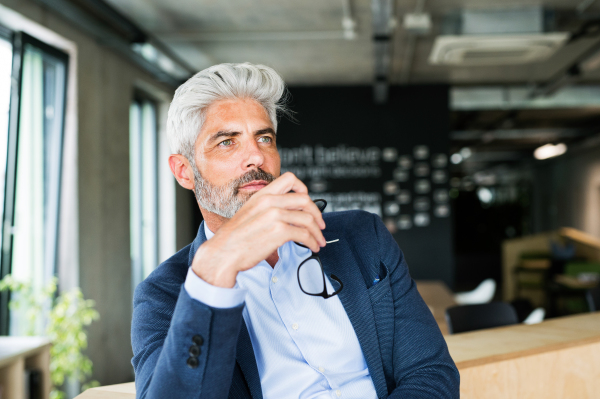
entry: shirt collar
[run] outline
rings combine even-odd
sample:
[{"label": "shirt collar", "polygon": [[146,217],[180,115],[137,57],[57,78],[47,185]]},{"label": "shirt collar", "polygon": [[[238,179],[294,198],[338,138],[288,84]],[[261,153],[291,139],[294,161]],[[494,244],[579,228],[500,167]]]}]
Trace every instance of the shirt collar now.
[{"label": "shirt collar", "polygon": [[206,240],[208,240],[214,236],[214,233],[210,230],[205,222],[203,222],[204,227],[204,231],[206,238]]},{"label": "shirt collar", "polygon": [[[188,259],[188,266],[191,266],[194,257],[196,252],[201,245],[207,240],[207,238],[205,234],[205,222],[203,221],[199,227],[197,235],[194,240],[191,244],[191,246]],[[211,230],[206,230],[209,231]]]}]

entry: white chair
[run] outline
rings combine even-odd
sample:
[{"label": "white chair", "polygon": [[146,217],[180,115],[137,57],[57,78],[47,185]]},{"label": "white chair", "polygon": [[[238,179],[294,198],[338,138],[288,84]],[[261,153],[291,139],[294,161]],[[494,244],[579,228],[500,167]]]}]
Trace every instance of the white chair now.
[{"label": "white chair", "polygon": [[530,314],[523,322],[525,324],[535,324],[539,323],[543,321],[545,317],[545,309],[540,307],[533,310]]},{"label": "white chair", "polygon": [[456,293],[454,296],[455,302],[460,305],[475,304],[481,304],[490,302],[493,298],[496,290],[496,283],[494,279],[486,279],[479,284],[474,290],[466,292]]}]

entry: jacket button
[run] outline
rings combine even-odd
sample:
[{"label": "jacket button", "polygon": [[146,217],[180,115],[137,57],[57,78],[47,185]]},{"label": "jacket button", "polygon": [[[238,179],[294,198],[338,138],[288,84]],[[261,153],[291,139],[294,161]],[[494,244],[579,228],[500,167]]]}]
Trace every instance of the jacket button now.
[{"label": "jacket button", "polygon": [[203,337],[200,335],[194,335],[192,338],[193,343],[199,346],[202,346],[204,341]]},{"label": "jacket button", "polygon": [[199,362],[197,358],[195,357],[189,357],[187,360],[187,365],[191,368],[197,368],[199,364]]},{"label": "jacket button", "polygon": [[198,357],[199,356],[201,352],[200,348],[196,345],[192,345],[191,347],[190,345],[189,352],[190,356],[194,357]]}]

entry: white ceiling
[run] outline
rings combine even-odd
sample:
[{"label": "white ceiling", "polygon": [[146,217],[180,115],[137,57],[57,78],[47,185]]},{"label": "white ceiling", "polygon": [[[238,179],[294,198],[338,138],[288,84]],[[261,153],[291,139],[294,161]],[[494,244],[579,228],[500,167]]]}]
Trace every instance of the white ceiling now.
[{"label": "white ceiling", "polygon": [[[350,0],[357,36],[352,40],[344,39],[342,27],[343,0],[334,0],[105,0],[142,28],[169,47],[192,67],[199,70],[217,63],[228,62],[249,62],[266,64],[276,69],[290,85],[350,84],[369,84],[373,82],[374,57],[370,0]],[[464,8],[483,8],[530,5],[540,5],[559,12],[563,29],[574,29],[584,21],[574,9],[584,0],[425,0],[424,11],[432,14],[433,32],[415,40],[414,57],[407,57],[409,36],[400,24],[394,29],[392,45],[391,83],[399,82],[403,73],[407,71],[410,83],[435,82],[457,84],[487,84],[543,82],[572,63],[574,59],[593,46],[598,44],[598,38],[580,40],[561,49],[546,62],[514,66],[456,67],[432,65],[427,62],[434,39],[440,33],[443,16]],[[418,0],[396,0],[394,14],[400,22],[404,14],[414,10]],[[600,14],[600,0],[589,5],[584,15]],[[586,80],[600,80],[600,74],[588,76]]]}]

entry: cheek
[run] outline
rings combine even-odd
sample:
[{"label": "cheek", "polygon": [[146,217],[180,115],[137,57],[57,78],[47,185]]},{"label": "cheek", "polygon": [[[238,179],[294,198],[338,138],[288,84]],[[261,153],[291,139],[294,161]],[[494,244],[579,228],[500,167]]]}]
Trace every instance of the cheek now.
[{"label": "cheek", "polygon": [[270,169],[271,169],[270,173],[277,177],[280,175],[280,158],[279,154],[277,150],[274,150],[274,153],[269,156],[266,161],[266,163],[267,161]]},{"label": "cheek", "polygon": [[213,184],[217,185],[221,185],[232,179],[232,176],[235,176],[238,168],[238,164],[235,159],[227,157],[223,157],[207,156],[200,170],[203,177]]}]

